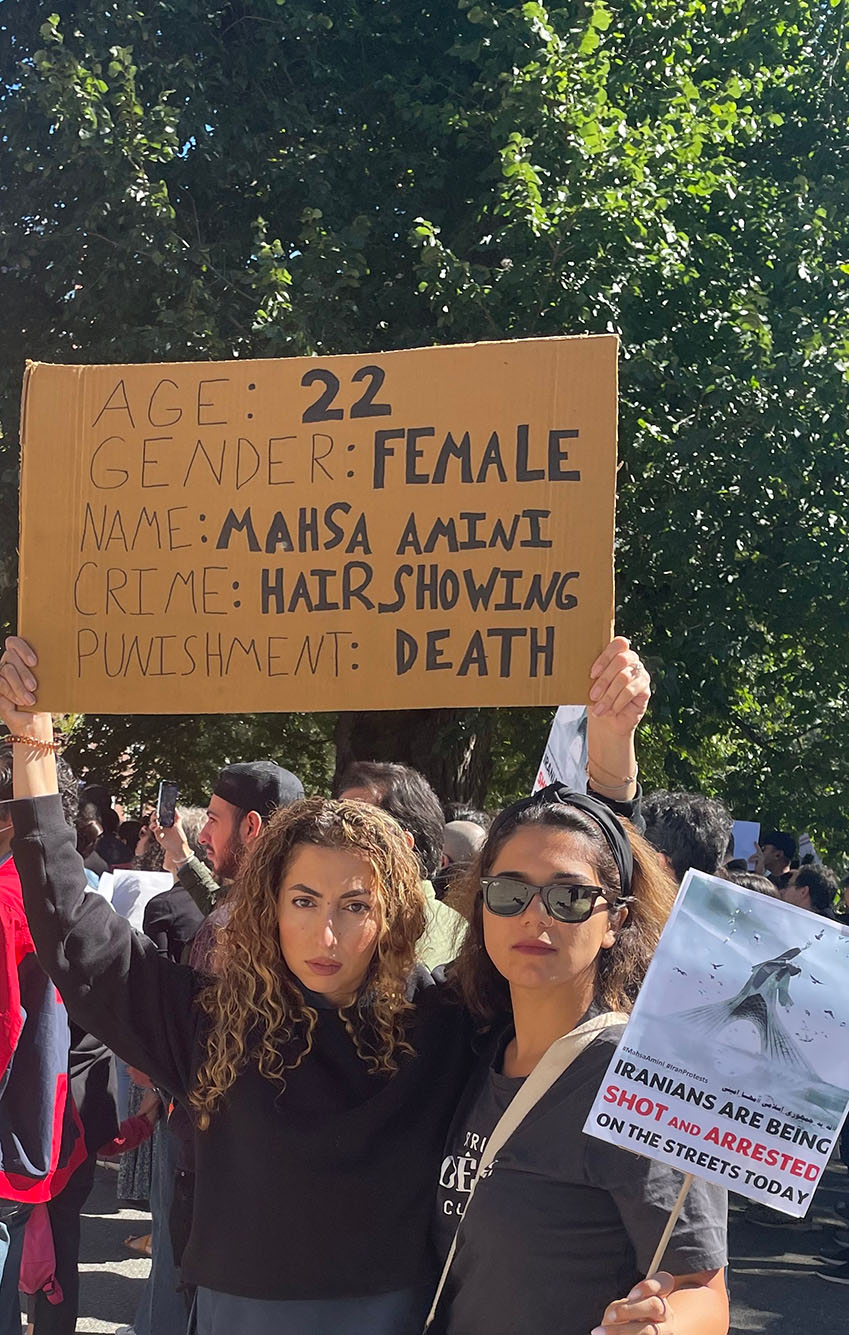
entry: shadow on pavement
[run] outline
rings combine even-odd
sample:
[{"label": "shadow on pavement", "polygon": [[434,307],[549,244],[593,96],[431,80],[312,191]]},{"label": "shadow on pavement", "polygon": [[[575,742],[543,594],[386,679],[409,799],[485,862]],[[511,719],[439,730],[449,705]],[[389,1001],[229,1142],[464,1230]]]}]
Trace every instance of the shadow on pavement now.
[{"label": "shadow on pavement", "polygon": [[849,1198],[849,1174],[837,1160],[832,1162],[823,1179],[807,1217],[800,1225],[789,1219],[778,1227],[758,1227],[747,1217],[746,1202],[739,1197],[732,1197],[729,1237],[732,1334],[755,1331],[764,1335],[799,1335],[812,1330],[846,1330],[846,1309],[849,1302],[849,1287],[817,1279],[816,1270],[822,1268],[815,1258],[835,1231],[849,1239],[847,1228],[840,1228],[832,1208],[836,1200]]}]

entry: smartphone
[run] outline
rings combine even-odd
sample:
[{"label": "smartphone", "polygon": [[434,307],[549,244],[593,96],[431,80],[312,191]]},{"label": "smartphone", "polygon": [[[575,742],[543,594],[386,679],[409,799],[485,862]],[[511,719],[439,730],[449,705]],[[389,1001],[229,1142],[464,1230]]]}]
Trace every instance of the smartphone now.
[{"label": "smartphone", "polygon": [[176,805],[179,792],[179,787],[176,783],[167,781],[160,781],[157,802],[157,819],[161,827],[168,828],[173,826],[176,813]]}]

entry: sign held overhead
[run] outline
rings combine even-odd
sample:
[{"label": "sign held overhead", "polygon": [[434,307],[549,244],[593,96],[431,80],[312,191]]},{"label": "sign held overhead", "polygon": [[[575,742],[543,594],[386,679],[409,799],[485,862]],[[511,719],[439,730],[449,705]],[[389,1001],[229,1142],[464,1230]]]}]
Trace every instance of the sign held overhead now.
[{"label": "sign held overhead", "polygon": [[613,606],[613,533],[616,460],[616,338],[600,336],[442,347],[364,356],[128,366],[27,366],[22,431],[20,631],[38,650],[42,703],[53,711],[179,713],[527,705],[583,698],[590,664],[610,638]]}]

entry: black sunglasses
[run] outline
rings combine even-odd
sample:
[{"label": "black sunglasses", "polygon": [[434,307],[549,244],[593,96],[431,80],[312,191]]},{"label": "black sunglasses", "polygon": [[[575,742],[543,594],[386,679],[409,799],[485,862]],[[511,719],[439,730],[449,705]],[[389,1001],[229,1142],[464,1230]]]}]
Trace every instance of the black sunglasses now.
[{"label": "black sunglasses", "polygon": [[[525,910],[537,893],[548,914],[557,921],[568,923],[582,923],[591,916],[598,898],[607,898],[604,889],[598,886],[561,882],[538,886],[507,876],[490,876],[481,878],[484,903],[489,911],[498,916],[516,916]],[[609,903],[609,908],[617,908],[627,901],[621,900],[614,904]]]}]

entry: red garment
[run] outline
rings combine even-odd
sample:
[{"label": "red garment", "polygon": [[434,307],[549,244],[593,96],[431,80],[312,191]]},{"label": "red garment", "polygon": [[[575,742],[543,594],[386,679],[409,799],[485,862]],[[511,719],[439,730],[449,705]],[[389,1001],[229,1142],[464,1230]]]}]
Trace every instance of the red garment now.
[{"label": "red garment", "polygon": [[0,1195],[2,1199],[36,1203],[48,1201],[60,1192],[86,1155],[83,1128],[70,1094],[69,1065],[70,1034],[67,1014],[60,995],[38,963],[23,906],[19,876],[12,857],[0,865]]},{"label": "red garment", "polygon": [[98,1149],[98,1157],[110,1157],[117,1156],[134,1149],[151,1138],[154,1130],[154,1125],[147,1116],[141,1114],[126,1119],[120,1124],[118,1136]]}]

